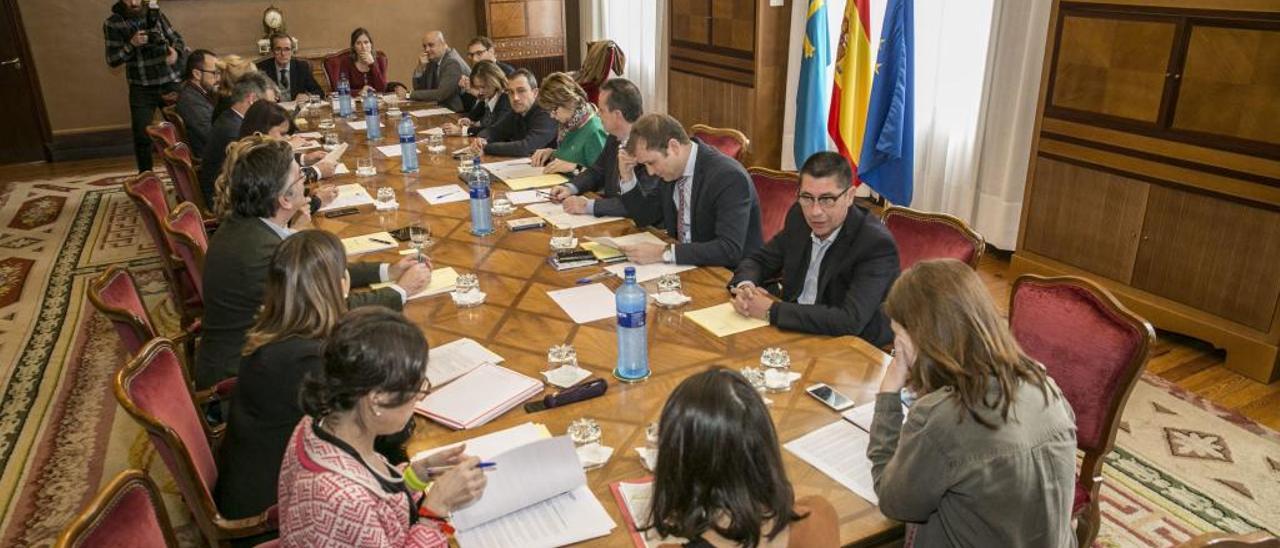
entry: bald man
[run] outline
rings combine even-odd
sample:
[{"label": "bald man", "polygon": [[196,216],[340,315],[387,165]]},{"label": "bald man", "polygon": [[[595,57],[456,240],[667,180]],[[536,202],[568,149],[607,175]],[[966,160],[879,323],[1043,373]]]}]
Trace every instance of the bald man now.
[{"label": "bald man", "polygon": [[449,47],[442,32],[437,30],[425,33],[422,39],[423,54],[419,57],[419,63],[413,75],[413,89],[409,98],[420,101],[435,102],[456,112],[461,112],[464,108],[459,93],[459,81],[462,76],[470,74],[470,67],[455,50]]}]

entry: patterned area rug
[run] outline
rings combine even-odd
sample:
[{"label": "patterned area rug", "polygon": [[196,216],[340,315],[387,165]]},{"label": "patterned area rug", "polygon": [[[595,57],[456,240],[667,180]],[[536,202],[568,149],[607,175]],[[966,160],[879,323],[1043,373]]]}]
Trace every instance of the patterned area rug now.
[{"label": "patterned area rug", "polygon": [[[146,468],[165,492],[171,520],[180,525],[184,544],[193,543],[193,531],[173,485],[141,430],[118,408],[111,391],[113,375],[126,358],[109,323],[94,311],[83,294],[88,281],[111,264],[127,264],[141,284],[153,316],[161,325],[176,326],[173,308],[167,303],[158,259],[132,205],[119,187],[121,176],[103,175],[87,178],[12,184],[0,200],[0,487],[0,546],[47,546],[104,483],[125,467]],[[1225,412],[1150,375],[1138,384],[1126,410],[1116,450],[1107,460],[1102,497],[1103,521],[1097,546],[1172,546],[1204,531],[1280,530],[1280,436],[1233,413]]]}]

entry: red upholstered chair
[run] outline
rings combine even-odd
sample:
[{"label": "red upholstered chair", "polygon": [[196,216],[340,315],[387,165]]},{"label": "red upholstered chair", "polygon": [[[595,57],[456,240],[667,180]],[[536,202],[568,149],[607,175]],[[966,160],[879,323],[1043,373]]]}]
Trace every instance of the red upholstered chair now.
[{"label": "red upholstered chair", "polygon": [[54,545],[58,548],[105,547],[162,548],[175,548],[179,546],[162,499],[155,484],[141,469],[127,469],[116,476],[72,522],[61,534]]},{"label": "red upholstered chair", "polygon": [[898,246],[901,270],[906,270],[921,260],[949,258],[960,260],[976,269],[985,248],[985,239],[960,219],[950,215],[939,213],[929,213],[898,206],[890,206],[884,210],[882,219]]},{"label": "red upholstered chair", "polygon": [[1009,310],[1009,323],[1016,340],[1029,356],[1045,366],[1048,374],[1060,387],[1076,415],[1077,445],[1085,456],[1075,488],[1072,517],[1077,520],[1076,532],[1080,546],[1090,546],[1099,529],[1099,495],[1103,457],[1112,450],[1121,413],[1155,342],[1154,330],[1148,322],[1123,306],[1105,289],[1083,278],[1022,275],[1014,281]]},{"label": "red upholstered chair", "polygon": [[1251,533],[1235,535],[1219,532],[1213,532],[1200,535],[1178,546],[1181,548],[1280,548],[1280,539],[1263,531],[1256,531]]},{"label": "red upholstered chair", "polygon": [[[338,88],[338,82],[342,70],[343,58],[351,55],[351,49],[347,48],[327,56],[323,59],[323,65],[325,70],[325,74],[330,84],[330,89],[336,91]],[[390,76],[387,71],[388,63],[388,59],[384,52],[379,50],[375,54],[375,61],[384,74],[389,80]],[[352,90],[354,94],[360,90]],[[386,90],[376,90],[381,92]]]},{"label": "red upholstered chair", "polygon": [[186,271],[184,265],[174,250],[174,243],[163,229],[162,220],[170,214],[170,207],[163,183],[151,172],[144,172],[133,178],[127,179],[123,182],[124,191],[134,204],[162,260],[162,266],[169,285],[170,294],[175,307],[179,311],[184,326],[189,325],[201,315],[202,301],[198,296],[197,288]]},{"label": "red upholstered chair", "polygon": [[[93,306],[111,321],[127,352],[131,356],[136,355],[147,341],[160,336],[148,312],[132,275],[126,268],[115,264],[91,281],[86,293]],[[173,341],[184,345],[185,356],[189,359],[193,357],[195,336],[201,326],[198,321],[184,329]]]},{"label": "red upholstered chair", "polygon": [[117,373],[114,389],[117,400],[127,413],[143,427],[175,482],[200,531],[210,546],[218,546],[229,540],[256,535],[275,529],[274,507],[256,516],[232,520],[224,518],[217,509],[211,492],[219,478],[213,448],[224,433],[223,426],[211,427],[199,415],[197,408],[204,403],[191,395],[188,389],[190,382],[169,339],[157,338],[146,344],[136,357]]},{"label": "red upholstered chair", "polygon": [[177,142],[189,143],[186,125],[184,120],[176,110],[176,106],[166,106],[161,109],[162,118],[173,126]]},{"label": "red upholstered chair", "polygon": [[737,160],[741,163],[745,163],[746,155],[751,141],[741,131],[730,128],[717,128],[701,124],[694,124],[690,129],[691,136],[695,137],[703,142],[715,147],[725,154]]},{"label": "red upholstered chair", "polygon": [[784,226],[787,214],[794,203],[799,189],[799,178],[796,172],[778,171],[761,167],[751,167],[747,169],[751,177],[760,203],[762,222],[762,235],[765,242],[771,240]]},{"label": "red upholstered chair", "polygon": [[201,217],[195,205],[185,201],[176,207],[162,222],[162,227],[173,243],[176,254],[182,261],[199,297],[203,300],[203,275],[205,255],[208,247],[208,237]]},{"label": "red upholstered chair", "polygon": [[202,218],[206,220],[206,227],[211,230],[216,228],[216,215],[211,211],[210,204],[205,203],[204,196],[200,188],[199,181],[189,146],[185,143],[179,142],[162,151],[163,161],[173,183],[179,202],[190,202],[196,206]]},{"label": "red upholstered chair", "polygon": [[164,150],[177,143],[180,142],[176,127],[173,124],[166,121],[161,121],[150,125],[144,130],[151,139],[153,146],[153,150],[156,155],[162,154]]}]

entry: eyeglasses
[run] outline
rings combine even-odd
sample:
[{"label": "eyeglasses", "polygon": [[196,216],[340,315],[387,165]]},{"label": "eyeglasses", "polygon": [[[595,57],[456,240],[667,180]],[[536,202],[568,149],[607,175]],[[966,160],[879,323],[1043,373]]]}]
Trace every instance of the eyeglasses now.
[{"label": "eyeglasses", "polygon": [[838,194],[834,195],[824,195],[816,197],[806,193],[798,193],[797,200],[802,207],[810,207],[816,202],[824,209],[829,209],[835,206],[838,200],[852,188],[851,186]]},{"label": "eyeglasses", "polygon": [[277,47],[272,49],[273,52],[279,53],[288,52],[292,51],[292,47],[285,46],[287,47]]},{"label": "eyeglasses", "polygon": [[200,67],[199,67],[195,70],[197,70],[203,73],[210,74],[219,74],[219,71],[215,69],[216,70],[207,70]]},{"label": "eyeglasses", "polygon": [[489,51],[489,47],[485,49],[477,50],[473,50],[468,52],[469,57],[475,58],[480,56]]}]

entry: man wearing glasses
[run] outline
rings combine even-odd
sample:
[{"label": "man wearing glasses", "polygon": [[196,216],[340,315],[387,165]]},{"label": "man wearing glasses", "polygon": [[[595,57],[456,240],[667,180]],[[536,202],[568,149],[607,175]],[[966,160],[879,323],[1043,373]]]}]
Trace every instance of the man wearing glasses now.
[{"label": "man wearing glasses", "polygon": [[[512,65],[497,59],[495,45],[489,37],[480,35],[475,37],[469,42],[466,56],[468,62],[472,68],[480,61],[490,61],[495,63],[509,79],[517,69]],[[465,74],[458,79],[459,90],[464,112],[469,111],[476,105],[478,94],[471,89],[470,76]]]},{"label": "man wearing glasses", "polygon": [[[782,329],[828,335],[855,335],[879,347],[889,344],[893,338],[888,319],[880,309],[890,287],[899,275],[899,259],[895,241],[880,220],[853,203],[852,170],[844,158],[835,152],[819,152],[807,159],[800,170],[800,185],[796,202],[788,212],[783,230],[761,248],[740,263],[729,285],[734,309],[741,315],[765,320]],[[781,278],[779,301],[764,287],[766,281]]]},{"label": "man wearing glasses", "polygon": [[305,100],[311,96],[320,96],[324,93],[314,78],[311,67],[307,61],[294,58],[295,50],[293,38],[284,33],[273,33],[270,38],[272,58],[262,60],[257,63],[258,69],[275,82],[283,99]]},{"label": "man wearing glasses", "polygon": [[175,109],[185,124],[190,150],[198,159],[203,152],[212,128],[212,114],[215,102],[213,94],[220,81],[220,73],[217,69],[218,57],[208,50],[198,49],[188,55],[184,75],[185,80]]}]

